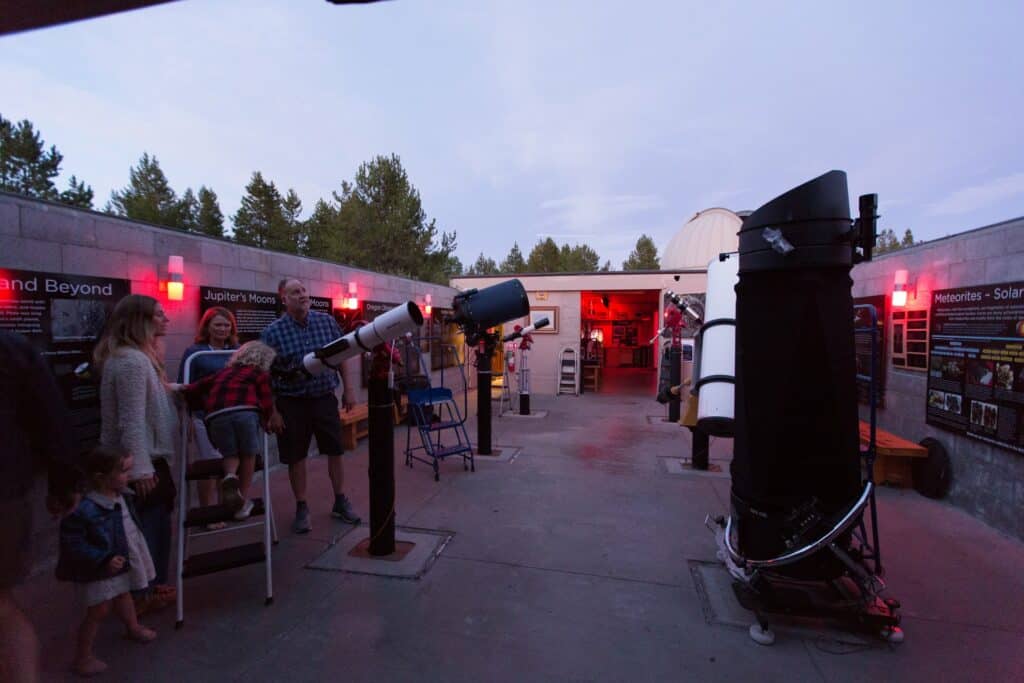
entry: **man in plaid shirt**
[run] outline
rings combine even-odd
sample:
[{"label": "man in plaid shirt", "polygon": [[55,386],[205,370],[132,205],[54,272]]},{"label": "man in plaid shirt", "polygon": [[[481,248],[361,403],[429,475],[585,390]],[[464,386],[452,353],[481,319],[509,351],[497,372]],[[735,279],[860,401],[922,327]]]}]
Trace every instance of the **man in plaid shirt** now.
[{"label": "man in plaid shirt", "polygon": [[[290,482],[296,501],[296,515],[293,527],[294,533],[308,533],[311,529],[310,515],[306,499],[306,459],[311,439],[316,438],[318,450],[327,457],[329,475],[335,497],[332,515],[354,525],[361,522],[343,492],[344,474],[342,459],[341,424],[335,392],[340,382],[338,374],[332,371],[318,376],[287,380],[274,378],[273,386],[277,401],[277,409],[284,421],[284,429],[277,437],[281,461],[288,465]],[[288,365],[301,366],[302,357],[343,336],[333,316],[310,310],[310,299],[304,284],[296,278],[285,278],[279,285],[279,292],[286,310],[284,315],[264,329],[260,339],[275,350]]]}]

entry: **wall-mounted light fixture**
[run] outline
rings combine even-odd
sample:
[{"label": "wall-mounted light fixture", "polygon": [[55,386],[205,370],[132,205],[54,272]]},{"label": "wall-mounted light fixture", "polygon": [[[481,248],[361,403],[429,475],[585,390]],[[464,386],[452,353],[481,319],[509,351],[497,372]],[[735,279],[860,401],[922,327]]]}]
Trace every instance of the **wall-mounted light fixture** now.
[{"label": "wall-mounted light fixture", "polygon": [[359,306],[358,301],[358,290],[357,283],[353,281],[348,284],[348,296],[345,301],[345,308],[348,310],[357,310]]},{"label": "wall-mounted light fixture", "polygon": [[432,313],[432,294],[429,293],[424,296],[424,302],[423,312],[425,316],[430,316]]},{"label": "wall-mounted light fixture", "polygon": [[914,291],[916,296],[916,286],[914,282],[910,280],[908,271],[904,269],[895,270],[894,279],[894,287],[892,295],[892,304],[893,308],[906,307],[908,299],[908,292]]},{"label": "wall-mounted light fixture", "polygon": [[167,267],[168,279],[166,288],[168,300],[175,301],[181,301],[183,298],[183,278],[184,270],[183,257],[179,255],[170,255],[168,258]]}]

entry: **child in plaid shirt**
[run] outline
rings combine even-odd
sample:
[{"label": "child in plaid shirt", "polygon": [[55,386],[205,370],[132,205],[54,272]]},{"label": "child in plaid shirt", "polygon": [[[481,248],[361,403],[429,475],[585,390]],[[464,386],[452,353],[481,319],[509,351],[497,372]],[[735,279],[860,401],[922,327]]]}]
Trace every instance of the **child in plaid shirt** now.
[{"label": "child in plaid shirt", "polygon": [[276,426],[273,421],[274,409],[269,370],[276,354],[275,350],[259,341],[251,341],[242,345],[230,358],[226,367],[218,372],[181,388],[191,404],[200,404],[206,412],[207,429],[211,442],[222,453],[225,475],[222,481],[222,503],[235,510],[234,519],[243,520],[251,514],[253,503],[247,496],[254,474],[255,458],[259,451],[260,430],[274,431]]}]

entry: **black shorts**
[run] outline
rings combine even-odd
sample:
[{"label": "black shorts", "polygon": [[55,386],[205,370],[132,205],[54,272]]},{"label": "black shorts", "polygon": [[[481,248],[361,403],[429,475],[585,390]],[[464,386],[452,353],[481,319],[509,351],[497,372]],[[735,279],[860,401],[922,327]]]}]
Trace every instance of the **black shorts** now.
[{"label": "black shorts", "polygon": [[333,456],[342,454],[341,427],[337,399],[333,393],[318,397],[297,397],[281,396],[276,399],[277,407],[284,421],[285,429],[277,438],[281,462],[285,464],[294,464],[306,458],[312,437],[316,437],[317,447],[321,454]]},{"label": "black shorts", "polygon": [[31,568],[32,511],[30,497],[26,495],[12,499],[0,500],[0,590],[8,590],[22,582],[28,574]]}]

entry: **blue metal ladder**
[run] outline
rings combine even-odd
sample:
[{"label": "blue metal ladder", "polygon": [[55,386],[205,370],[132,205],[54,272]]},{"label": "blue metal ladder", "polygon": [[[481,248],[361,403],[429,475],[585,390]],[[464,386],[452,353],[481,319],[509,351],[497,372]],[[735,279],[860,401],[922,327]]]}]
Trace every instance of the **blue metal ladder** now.
[{"label": "blue metal ladder", "polygon": [[[421,365],[425,370],[428,388],[408,390],[409,418],[407,422],[406,465],[411,468],[414,460],[432,465],[435,481],[439,481],[439,462],[448,457],[461,456],[465,470],[475,471],[473,451],[465,426],[466,416],[459,409],[451,388],[444,386],[444,363],[441,364],[440,387],[430,387],[430,372],[427,365],[423,364],[418,342],[414,342],[414,347],[421,358]],[[463,412],[468,408],[468,389],[462,364],[457,364],[462,374],[463,384]],[[443,352],[455,354],[454,346],[442,345]],[[419,445],[414,445],[413,430],[419,434]],[[433,343],[433,338],[426,338],[428,342]]]}]

